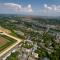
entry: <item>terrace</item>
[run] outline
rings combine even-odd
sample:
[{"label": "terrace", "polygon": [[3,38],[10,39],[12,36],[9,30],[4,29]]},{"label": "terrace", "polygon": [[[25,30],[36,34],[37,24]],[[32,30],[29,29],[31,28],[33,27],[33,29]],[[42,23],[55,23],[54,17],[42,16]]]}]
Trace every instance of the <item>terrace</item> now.
[{"label": "terrace", "polygon": [[4,56],[5,58],[5,54],[6,54],[19,44],[22,40],[18,38],[8,34],[8,33],[3,32],[5,31],[0,31],[0,58]]},{"label": "terrace", "polygon": [[9,37],[4,35],[0,35],[0,52],[1,52],[6,48],[9,46],[10,46],[17,41]]}]

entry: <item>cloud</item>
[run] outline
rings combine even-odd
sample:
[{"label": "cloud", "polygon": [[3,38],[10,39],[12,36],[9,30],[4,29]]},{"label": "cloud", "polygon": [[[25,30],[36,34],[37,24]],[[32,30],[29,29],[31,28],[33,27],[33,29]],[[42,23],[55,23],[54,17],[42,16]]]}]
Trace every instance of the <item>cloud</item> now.
[{"label": "cloud", "polygon": [[45,10],[49,11],[60,12],[60,5],[53,5],[47,6],[49,5],[45,4],[44,5]]},{"label": "cloud", "polygon": [[4,4],[0,4],[0,7],[6,7],[8,9],[15,10],[13,11],[20,12],[33,12],[31,4],[30,3],[27,7],[23,7],[19,4],[11,3],[2,3]]},{"label": "cloud", "polygon": [[52,7],[46,5],[48,4],[45,4],[44,6],[44,7],[49,10],[52,10]]},{"label": "cloud", "polygon": [[32,7],[30,3],[28,6],[28,11],[31,12],[32,12]]}]

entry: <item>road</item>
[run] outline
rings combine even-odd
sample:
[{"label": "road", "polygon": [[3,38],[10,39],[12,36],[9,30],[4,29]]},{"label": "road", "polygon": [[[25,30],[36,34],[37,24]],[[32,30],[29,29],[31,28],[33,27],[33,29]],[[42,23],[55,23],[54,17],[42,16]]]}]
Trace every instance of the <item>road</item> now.
[{"label": "road", "polygon": [[6,33],[0,33],[7,36],[13,39],[17,40],[18,41],[11,46],[7,48],[1,53],[0,52],[0,57],[1,57],[13,48],[21,42],[22,40],[16,37],[10,35]]}]

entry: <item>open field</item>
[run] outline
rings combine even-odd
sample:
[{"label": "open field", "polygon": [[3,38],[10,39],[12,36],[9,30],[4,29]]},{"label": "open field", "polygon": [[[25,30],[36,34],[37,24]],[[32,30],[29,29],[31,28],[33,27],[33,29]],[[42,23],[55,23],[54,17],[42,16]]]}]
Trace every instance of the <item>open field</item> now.
[{"label": "open field", "polygon": [[4,35],[0,35],[0,52],[9,46],[16,42],[17,41],[9,37]]}]

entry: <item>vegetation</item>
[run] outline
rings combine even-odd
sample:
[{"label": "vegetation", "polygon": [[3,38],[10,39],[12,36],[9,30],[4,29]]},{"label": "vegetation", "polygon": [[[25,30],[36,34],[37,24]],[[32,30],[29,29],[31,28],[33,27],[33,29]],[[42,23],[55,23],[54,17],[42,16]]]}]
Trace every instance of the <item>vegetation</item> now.
[{"label": "vegetation", "polygon": [[7,59],[5,60],[18,60],[17,56],[18,58],[18,52],[13,52],[15,53],[11,53],[11,55],[7,57]]},{"label": "vegetation", "polygon": [[29,49],[33,47],[34,46],[30,43],[31,42],[26,41],[22,42],[22,43],[21,47]]},{"label": "vegetation", "polygon": [[18,34],[12,30],[11,31],[10,35],[17,37],[21,39],[25,39],[25,37],[23,36]]},{"label": "vegetation", "polygon": [[[9,17],[11,18],[7,17],[0,17],[0,25],[3,27],[8,29],[12,31],[11,35],[16,36],[14,37],[18,37],[24,39],[25,39],[22,44],[22,46],[20,47],[31,49],[29,48],[36,47],[34,45],[37,45],[37,47],[34,52],[38,54],[38,60],[41,60],[46,57],[47,58],[50,60],[60,60],[60,42],[58,43],[55,41],[57,40],[56,37],[56,33],[60,33],[60,27],[59,29],[60,23],[60,19],[49,19],[47,18],[43,19],[45,18],[41,18],[37,17],[39,18],[33,17],[32,16],[31,20],[28,20],[24,17],[19,17],[15,16],[17,17],[11,16]],[[16,60],[14,59],[19,60],[17,58],[17,54],[16,53],[12,53],[11,56],[8,57],[7,60]],[[24,34],[24,36],[21,36],[15,32],[14,31],[14,30],[18,31],[22,31]],[[10,38],[5,37],[7,36],[2,36],[5,38],[11,41],[10,44],[13,42],[15,42]],[[33,45],[27,42],[25,40],[27,40],[28,38],[28,41],[32,41]],[[49,24],[50,28],[47,33],[47,27]],[[55,28],[52,28],[51,25],[56,26]],[[43,31],[41,34],[40,31]]]}]

